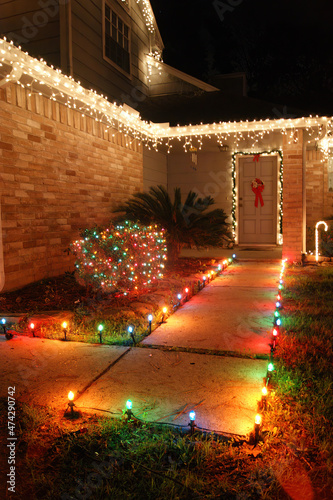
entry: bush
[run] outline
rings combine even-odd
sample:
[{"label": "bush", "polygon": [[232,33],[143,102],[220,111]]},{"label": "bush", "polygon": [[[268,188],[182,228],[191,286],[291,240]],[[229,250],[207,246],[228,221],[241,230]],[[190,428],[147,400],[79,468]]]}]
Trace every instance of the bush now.
[{"label": "bush", "polygon": [[[123,212],[126,219],[143,224],[158,224],[165,229],[165,236],[167,241],[169,262],[173,263],[179,258],[181,249],[185,247],[204,248],[210,246],[220,247],[231,241],[231,235],[226,213],[221,209],[207,210],[216,202],[209,196],[202,199],[194,192],[190,191],[183,204],[180,188],[175,188],[172,200],[165,187],[161,186],[151,187],[148,192],[134,194],[129,200],[116,209],[115,213]],[[118,219],[122,221],[122,216]]]},{"label": "bush", "polygon": [[166,247],[164,235],[164,231],[155,226],[146,227],[126,221],[121,224],[110,224],[106,229],[86,229],[82,231],[80,240],[73,242],[70,247],[72,252],[76,255],[76,279],[81,284],[106,293],[123,292],[140,292],[154,283],[157,279],[161,278],[166,258]]}]

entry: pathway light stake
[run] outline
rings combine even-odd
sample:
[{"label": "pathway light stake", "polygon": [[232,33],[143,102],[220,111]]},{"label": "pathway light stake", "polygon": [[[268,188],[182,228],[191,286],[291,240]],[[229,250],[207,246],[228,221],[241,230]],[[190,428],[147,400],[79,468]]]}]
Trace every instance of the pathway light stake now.
[{"label": "pathway light stake", "polygon": [[134,416],[132,410],[132,402],[131,400],[127,400],[126,404],[126,408],[125,413],[127,415],[128,421],[133,419]]},{"label": "pathway light stake", "polygon": [[264,410],[266,410],[267,404],[267,399],[268,391],[266,386],[265,385],[262,389],[261,405],[261,409]]},{"label": "pathway light stake", "polygon": [[180,293],[178,295],[177,293],[178,305],[177,303],[178,307],[181,306],[182,296]]},{"label": "pathway light stake", "polygon": [[100,324],[98,325],[98,329],[100,340],[100,344],[102,344],[102,334],[103,328],[104,328],[102,324]]},{"label": "pathway light stake", "polygon": [[67,323],[65,320],[62,324],[63,331],[64,335],[64,339],[66,342],[67,338]]},{"label": "pathway light stake", "polygon": [[13,338],[13,334],[11,334],[11,333],[7,331],[6,326],[6,320],[7,319],[3,318],[1,320],[1,325],[3,329],[3,332],[7,340],[9,340]]},{"label": "pathway light stake", "polygon": [[33,337],[35,337],[35,325],[32,321],[29,326],[31,331],[32,331]]},{"label": "pathway light stake", "polygon": [[189,288],[185,288],[185,302],[189,300]]},{"label": "pathway light stake", "polygon": [[134,345],[136,345],[136,341],[134,335],[134,327],[133,325],[129,325],[127,329],[127,330],[131,337]]},{"label": "pathway light stake", "polygon": [[203,287],[205,287],[206,283],[206,276],[203,276]]},{"label": "pathway light stake", "polygon": [[68,409],[70,409],[70,413],[69,417],[72,418],[76,416],[76,412],[74,412],[74,410],[75,404],[73,400],[74,398],[74,394],[71,390],[68,394],[68,405],[66,409],[65,414],[66,415]]},{"label": "pathway light stake", "polygon": [[190,435],[192,436],[194,434],[195,428],[195,421],[196,415],[194,411],[191,411],[189,414],[190,421],[189,426],[190,424]]},{"label": "pathway light stake", "polygon": [[260,429],[262,421],[262,418],[260,414],[257,414],[255,418],[255,424],[254,428],[255,438],[255,444],[257,444],[259,440],[260,434]]},{"label": "pathway light stake", "polygon": [[316,263],[318,263],[319,257],[319,233],[318,229],[320,225],[324,225],[325,232],[326,231],[328,230],[328,226],[326,222],[324,221],[320,221],[316,223],[315,230],[315,235],[316,253]]},{"label": "pathway light stake", "polygon": [[281,318],[279,317],[274,316],[274,326],[279,326],[277,327],[281,326]]},{"label": "pathway light stake", "polygon": [[150,314],[148,316],[148,322],[149,334],[151,334],[152,330],[151,326],[152,324],[153,316],[154,315]]},{"label": "pathway light stake", "polygon": [[168,308],[167,307],[163,307],[162,312],[163,313],[162,316],[161,323],[164,323],[165,322],[165,318],[167,314],[168,310]]}]

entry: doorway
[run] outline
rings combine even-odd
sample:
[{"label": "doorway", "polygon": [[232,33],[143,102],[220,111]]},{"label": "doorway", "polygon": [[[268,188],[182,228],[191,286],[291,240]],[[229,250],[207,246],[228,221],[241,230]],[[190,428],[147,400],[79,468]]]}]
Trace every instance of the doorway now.
[{"label": "doorway", "polygon": [[[253,156],[239,156],[238,164],[238,244],[243,245],[249,244],[254,245],[273,245],[277,244],[277,220],[278,208],[277,204],[278,164],[278,159],[276,155],[257,155]],[[264,189],[260,192],[256,187],[255,181],[256,179],[264,182]],[[251,188],[254,187],[255,193]]]}]

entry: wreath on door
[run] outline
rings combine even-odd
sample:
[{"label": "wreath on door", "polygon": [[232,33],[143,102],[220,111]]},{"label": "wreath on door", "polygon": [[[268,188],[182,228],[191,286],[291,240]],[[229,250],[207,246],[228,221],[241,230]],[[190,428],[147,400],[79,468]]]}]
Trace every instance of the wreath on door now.
[{"label": "wreath on door", "polygon": [[252,190],[255,194],[256,195],[255,200],[255,206],[258,207],[258,202],[260,201],[261,206],[264,206],[264,202],[262,196],[262,190],[263,192],[265,186],[264,185],[263,181],[260,180],[262,179],[257,178],[253,180],[252,179],[251,186]]}]

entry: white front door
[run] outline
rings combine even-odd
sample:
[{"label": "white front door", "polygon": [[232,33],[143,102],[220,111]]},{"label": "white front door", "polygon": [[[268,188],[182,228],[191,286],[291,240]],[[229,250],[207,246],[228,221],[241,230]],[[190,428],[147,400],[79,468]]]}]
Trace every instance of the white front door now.
[{"label": "white front door", "polygon": [[[277,156],[273,155],[261,156],[244,156],[239,158],[238,169],[239,176],[238,177],[238,225],[239,229],[238,240],[239,244],[277,244],[277,164],[278,166]],[[264,184],[264,188],[261,194],[262,198],[263,206],[261,206],[260,196],[252,191],[252,182],[256,179],[260,179]],[[256,207],[256,197],[258,202]]]}]

